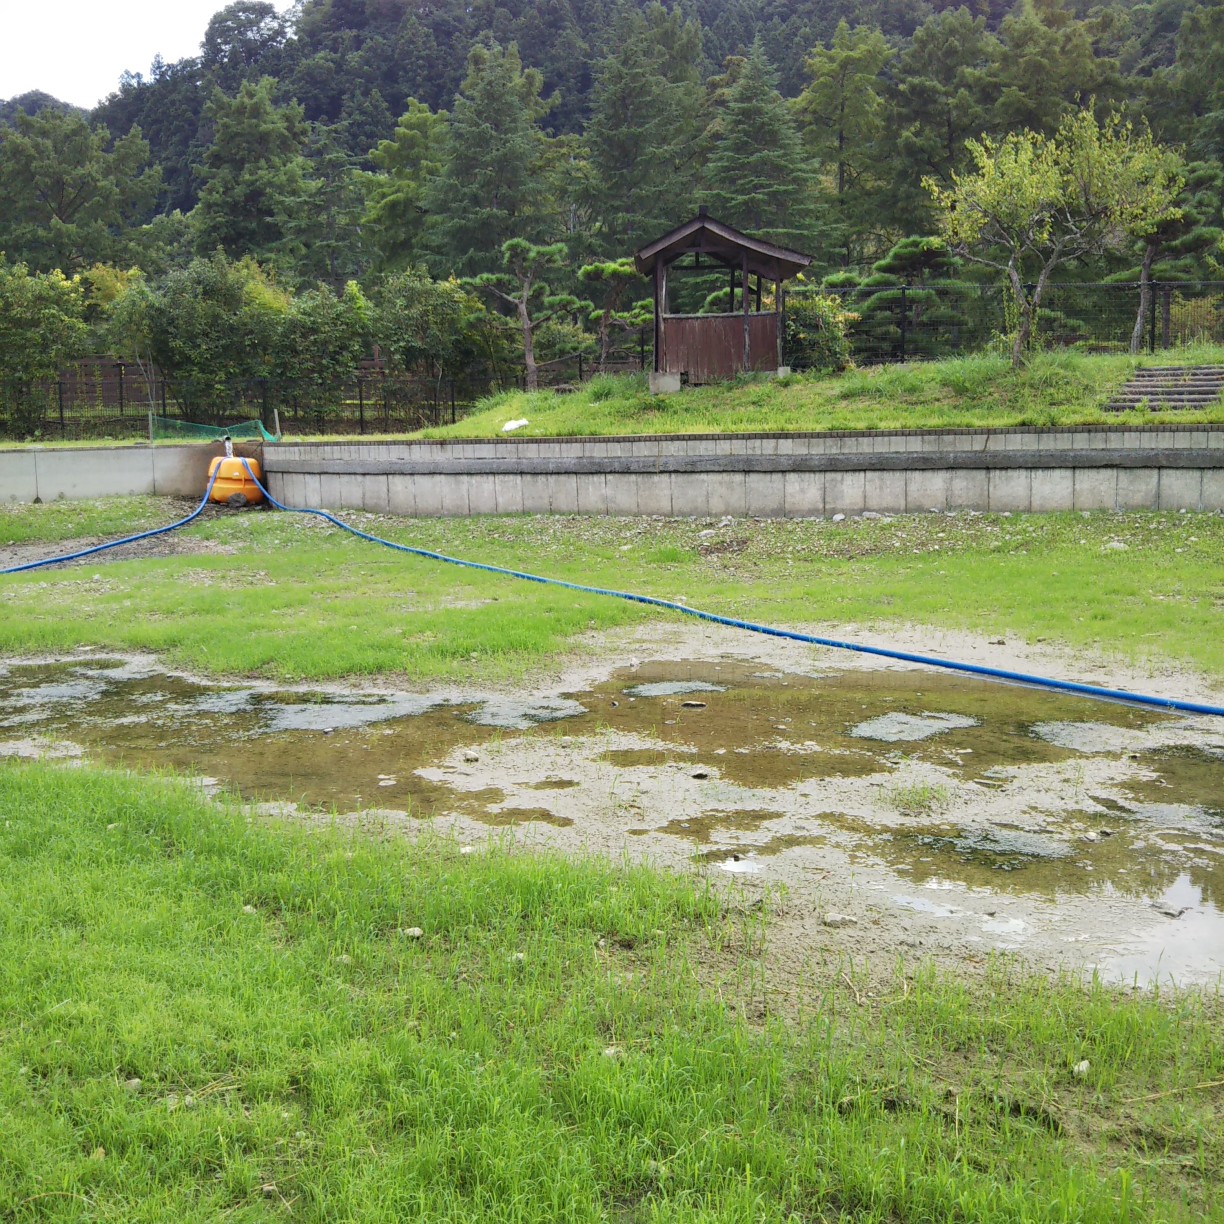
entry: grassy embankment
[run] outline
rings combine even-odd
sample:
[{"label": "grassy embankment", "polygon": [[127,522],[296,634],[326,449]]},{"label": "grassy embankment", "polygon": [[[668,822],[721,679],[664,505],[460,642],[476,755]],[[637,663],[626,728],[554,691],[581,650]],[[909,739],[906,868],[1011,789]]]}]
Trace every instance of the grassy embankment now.
[{"label": "grassy embankment", "polygon": [[0,768],[0,1129],[0,1217],[12,1221],[745,1221],[1152,1221],[1221,1218],[1224,1152],[1219,1118],[1224,1061],[1218,998],[1157,998],[1012,977],[1001,966],[971,987],[913,971],[871,999],[848,978],[815,989],[805,1010],[776,1016],[753,964],[767,917],[722,906],[696,882],[623,867],[515,855],[494,847],[467,854],[443,838],[410,844],[342,829],[309,830],[250,820],[165,780],[10,764]]},{"label": "grassy embankment", "polygon": [[1170,422],[1224,421],[1224,399],[1208,410],[1106,413],[1101,408],[1138,367],[1224,363],[1224,348],[1202,347],[1143,357],[1087,355],[1068,351],[1039,353],[1021,371],[1013,371],[1003,357],[984,355],[905,365],[872,367],[837,375],[793,376],[776,381],[749,380],[687,390],[675,396],[650,396],[644,377],[597,377],[570,394],[510,392],[487,399],[456,425],[425,431],[427,438],[499,436],[506,421],[526,418],[530,424],[515,432],[518,437],[711,432],[716,433],[922,428],[1152,424]]},{"label": "grassy embankment", "polygon": [[[1195,515],[904,516],[884,520],[736,522],[545,518],[407,521],[352,514],[347,519],[385,537],[456,555],[586,583],[686,599],[691,606],[775,624],[918,624],[1088,647],[1160,670],[1179,663],[1224,678],[1224,517]],[[288,679],[394,674],[411,682],[508,680],[545,673],[591,628],[605,628],[672,614],[433,563],[369,545],[301,516],[249,513],[205,519],[168,539],[202,549],[197,554],[123,561],[119,551],[70,567],[0,578],[0,655],[69,650],[81,644],[160,652],[172,663],[211,672],[262,674]],[[88,535],[105,537],[175,518],[178,510],[150,498],[0,509],[0,544],[41,542],[53,553],[56,541]]]}]

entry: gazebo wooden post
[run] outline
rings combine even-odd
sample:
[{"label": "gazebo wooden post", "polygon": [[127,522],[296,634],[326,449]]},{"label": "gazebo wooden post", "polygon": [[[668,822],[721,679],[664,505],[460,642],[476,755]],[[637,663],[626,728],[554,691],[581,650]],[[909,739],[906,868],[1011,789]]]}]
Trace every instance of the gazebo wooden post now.
[{"label": "gazebo wooden post", "polygon": [[654,370],[657,374],[662,369],[663,345],[663,319],[666,303],[666,285],[664,264],[661,259],[654,267],[654,290],[655,300],[654,323]]},{"label": "gazebo wooden post", "polygon": [[748,373],[750,369],[750,306],[748,258],[748,252],[744,250],[741,256],[741,291],[743,302],[743,367],[744,373]]},{"label": "gazebo wooden post", "polygon": [[784,282],[780,268],[776,277],[775,305],[778,356],[777,358],[779,370],[784,366]]}]

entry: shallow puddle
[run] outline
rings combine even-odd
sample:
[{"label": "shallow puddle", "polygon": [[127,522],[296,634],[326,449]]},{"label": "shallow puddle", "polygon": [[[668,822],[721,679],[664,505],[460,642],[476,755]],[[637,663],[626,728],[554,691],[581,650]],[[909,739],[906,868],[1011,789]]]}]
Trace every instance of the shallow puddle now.
[{"label": "shallow puddle", "polygon": [[[202,775],[243,799],[322,811],[382,810],[535,831],[564,845],[636,846],[670,860],[689,855],[727,871],[802,888],[870,888],[874,905],[925,923],[961,922],[967,943],[1027,949],[1044,921],[1049,940],[1090,942],[1089,963],[1115,975],[1203,980],[1224,971],[1224,730],[1144,709],[918,671],[853,671],[808,675],[761,669],[758,661],[656,661],[617,672],[589,691],[532,696],[333,692],[238,684],[208,686],[137,663],[84,656],[67,661],[0,666],[0,756],[82,754],[105,763]],[[1001,912],[1009,899],[1026,906],[1022,914]]]}]

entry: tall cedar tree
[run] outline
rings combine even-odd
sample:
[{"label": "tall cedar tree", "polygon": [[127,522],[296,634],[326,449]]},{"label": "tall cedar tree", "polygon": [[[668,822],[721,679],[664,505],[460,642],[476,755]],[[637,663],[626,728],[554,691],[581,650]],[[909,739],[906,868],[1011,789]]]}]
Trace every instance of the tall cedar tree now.
[{"label": "tall cedar tree", "polygon": [[987,31],[984,19],[962,8],[936,13],[915,32],[912,43],[899,55],[887,125],[891,187],[887,194],[887,218],[899,228],[924,229],[934,224],[929,197],[920,188],[923,175],[947,183],[953,170],[963,169],[966,163],[965,143],[988,130],[991,111],[997,97],[993,67],[1000,52],[998,41]]},{"label": "tall cedar tree", "polygon": [[596,223],[596,248],[615,259],[652,240],[693,213],[700,159],[695,155],[702,129],[701,32],[696,22],[655,4],[642,11],[623,6],[618,14],[614,50],[598,64],[586,137],[590,171],[586,202]]},{"label": "tall cedar tree", "polygon": [[759,40],[755,40],[720,108],[708,167],[710,208],[718,218],[749,233],[798,249],[813,242],[812,172],[790,108],[776,89],[777,78]]},{"label": "tall cedar tree", "polygon": [[816,46],[805,62],[809,83],[796,102],[809,149],[818,157],[831,184],[835,206],[829,245],[838,247],[842,264],[853,263],[869,230],[871,208],[868,203],[868,180],[881,170],[880,144],[885,116],[881,72],[893,54],[880,30],[870,27],[850,28],[844,20],[838,26],[829,47]]},{"label": "tall cedar tree", "polygon": [[197,247],[203,254],[221,248],[236,259],[248,255],[267,258],[287,236],[290,202],[303,199],[307,164],[302,156],[307,134],[300,106],[277,107],[272,98],[275,81],[264,77],[258,84],[244,83],[232,100],[216,90],[206,113],[214,125],[213,141],[204,156],[199,174],[204,184],[193,216],[197,229]]},{"label": "tall cedar tree", "polygon": [[485,39],[472,48],[468,58],[468,72],[451,112],[448,155],[443,173],[433,180],[425,196],[432,223],[433,264],[437,270],[474,273],[499,260],[505,243],[517,237],[534,243],[550,237],[556,215],[549,185],[543,173],[546,138],[538,124],[551,108],[551,101],[541,98],[542,76],[537,70],[523,68],[517,47]]}]

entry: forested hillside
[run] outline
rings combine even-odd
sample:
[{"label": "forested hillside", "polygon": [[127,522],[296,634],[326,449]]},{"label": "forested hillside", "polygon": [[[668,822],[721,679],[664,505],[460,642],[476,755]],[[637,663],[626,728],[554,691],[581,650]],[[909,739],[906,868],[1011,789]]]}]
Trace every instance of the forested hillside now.
[{"label": "forested hillside", "polygon": [[1086,107],[1103,122],[1118,114],[1180,155],[1181,215],[1153,242],[1111,243],[1064,267],[1073,279],[1135,276],[1144,257],[1153,276],[1219,278],[1224,141],[1224,4],[1177,0],[1149,3],[1034,0],[955,7],[932,0],[683,0],[675,4],[586,0],[431,0],[304,0],[285,18],[263,0],[238,0],[217,12],[203,32],[200,56],[122,76],[116,91],[88,116],[36,94],[0,104],[0,252],[30,275],[61,271],[79,287],[84,324],[111,326],[105,343],[121,349],[129,291],[181,296],[183,285],[233,281],[282,310],[322,284],[339,311],[349,281],[374,301],[390,285],[459,278],[469,318],[481,307],[504,318],[523,291],[559,325],[601,330],[630,321],[634,287],[612,263],[706,204],[717,217],[813,254],[815,276],[871,287],[952,275],[948,249],[899,241],[938,232],[934,190],[974,167],[971,142],[1026,129],[1051,136],[1069,116]]}]

